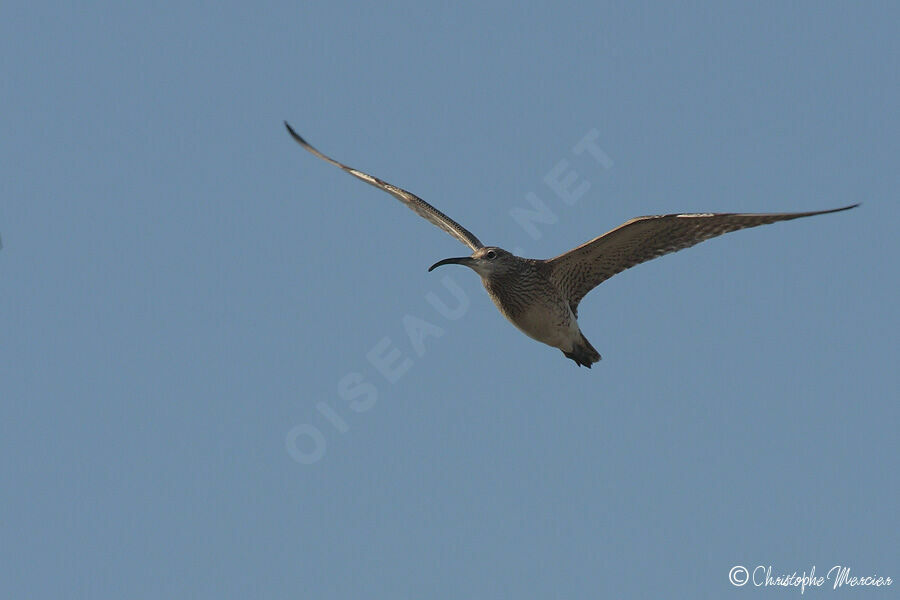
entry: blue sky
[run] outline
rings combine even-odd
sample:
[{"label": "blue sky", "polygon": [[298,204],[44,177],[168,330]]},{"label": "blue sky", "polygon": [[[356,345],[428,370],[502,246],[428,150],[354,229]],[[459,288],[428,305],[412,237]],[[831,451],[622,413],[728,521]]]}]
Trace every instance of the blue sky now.
[{"label": "blue sky", "polygon": [[[430,598],[717,597],[784,592],[728,583],[732,566],[771,565],[776,574],[850,566],[854,574],[900,577],[898,545],[898,240],[898,9],[891,3],[594,3],[535,6],[499,2],[477,7],[287,3],[144,4],[43,2],[5,4],[0,22],[3,105],[0,144],[0,395],[0,596],[12,598]],[[450,267],[427,274],[428,265],[466,249],[391,198],[305,153],[284,133],[284,119],[326,153],[419,194],[490,243],[537,257],[555,256],[638,215],[679,212],[816,210],[863,202],[857,210],[732,234],[620,274],[591,293],[580,306],[581,329],[605,359],[588,371],[519,333],[497,313],[472,271]],[[562,168],[590,186],[577,202],[564,203],[545,181]],[[529,232],[511,215],[538,197],[554,221]],[[588,134],[608,160],[572,150]],[[371,357],[387,356],[396,374],[385,377]]]}]

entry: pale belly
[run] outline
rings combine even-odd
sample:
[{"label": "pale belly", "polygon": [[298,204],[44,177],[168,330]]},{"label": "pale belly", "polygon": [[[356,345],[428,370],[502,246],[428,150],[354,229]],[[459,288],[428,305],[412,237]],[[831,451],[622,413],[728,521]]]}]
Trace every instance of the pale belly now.
[{"label": "pale belly", "polygon": [[525,273],[520,278],[498,282],[482,278],[483,283],[492,300],[504,316],[521,331],[533,339],[566,352],[570,352],[581,343],[582,338],[576,319],[567,302],[559,293],[553,284],[537,273]]},{"label": "pale belly", "polygon": [[518,329],[533,339],[566,352],[571,352],[575,344],[581,337],[576,318],[566,303],[560,306],[534,305],[513,319],[507,317]]}]

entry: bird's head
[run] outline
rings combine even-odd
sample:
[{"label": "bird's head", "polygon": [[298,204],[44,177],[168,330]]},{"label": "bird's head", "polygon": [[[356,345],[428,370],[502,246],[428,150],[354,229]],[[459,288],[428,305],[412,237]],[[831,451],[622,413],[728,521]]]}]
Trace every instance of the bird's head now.
[{"label": "bird's head", "polygon": [[448,264],[458,264],[466,266],[474,270],[482,277],[489,277],[502,274],[513,270],[516,266],[517,261],[515,256],[502,248],[489,246],[480,248],[474,251],[472,255],[468,257],[448,258],[437,262],[428,269],[429,272],[440,266]]}]

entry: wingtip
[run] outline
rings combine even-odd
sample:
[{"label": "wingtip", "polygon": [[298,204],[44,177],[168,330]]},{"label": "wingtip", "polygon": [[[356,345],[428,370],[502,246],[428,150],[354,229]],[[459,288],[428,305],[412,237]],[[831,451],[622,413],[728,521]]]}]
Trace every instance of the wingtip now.
[{"label": "wingtip", "polygon": [[811,216],[829,214],[850,210],[860,206],[862,203],[855,203],[853,204],[836,208],[817,211],[810,213],[805,213],[801,216]]},{"label": "wingtip", "polygon": [[289,134],[296,140],[302,144],[307,145],[309,144],[291,127],[289,123],[285,120],[283,122]]}]

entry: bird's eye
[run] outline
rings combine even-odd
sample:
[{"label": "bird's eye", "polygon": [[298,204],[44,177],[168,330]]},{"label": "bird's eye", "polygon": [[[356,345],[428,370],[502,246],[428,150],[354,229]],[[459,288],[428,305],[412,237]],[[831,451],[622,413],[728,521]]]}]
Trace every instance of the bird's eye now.
[{"label": "bird's eye", "polygon": [[490,251],[488,251],[485,256],[486,256],[487,259],[492,260],[496,257],[496,253],[492,250]]}]

